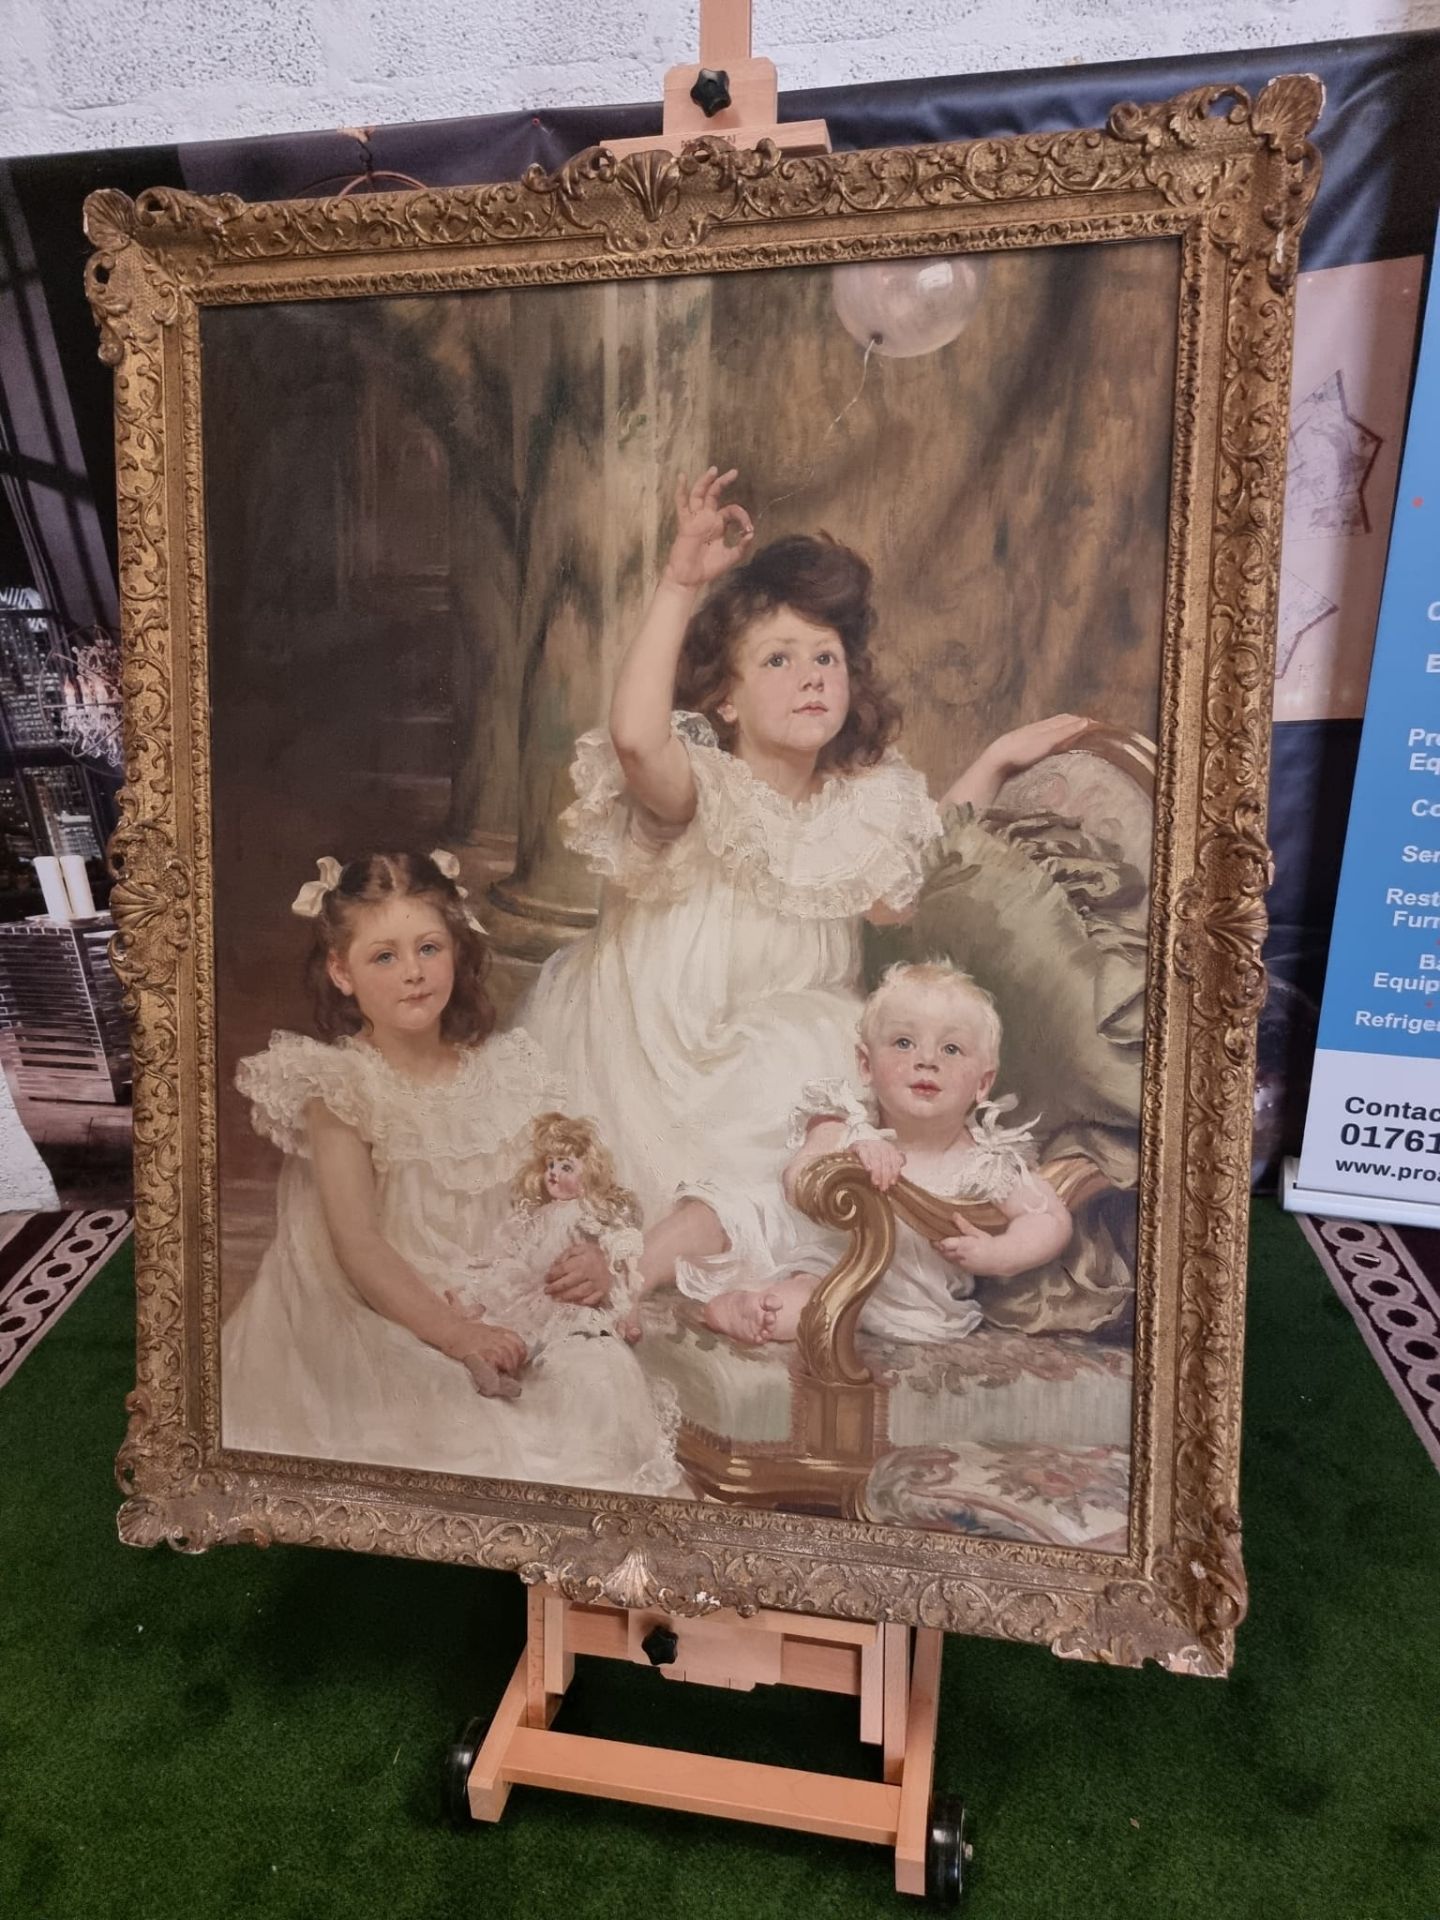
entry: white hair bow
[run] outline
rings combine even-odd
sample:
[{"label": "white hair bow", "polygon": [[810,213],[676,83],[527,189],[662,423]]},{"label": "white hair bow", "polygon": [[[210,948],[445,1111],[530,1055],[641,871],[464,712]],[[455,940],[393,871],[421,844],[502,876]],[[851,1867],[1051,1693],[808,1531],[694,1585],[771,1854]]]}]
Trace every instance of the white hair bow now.
[{"label": "white hair bow", "polygon": [[321,913],[325,898],[338,885],[342,871],[340,863],[334,857],[324,856],[316,861],[319,878],[302,886],[292,903],[292,912],[304,918],[315,918]]},{"label": "white hair bow", "polygon": [[[461,870],[458,857],[451,851],[441,848],[432,851],[429,856],[432,863],[445,877],[455,883],[455,892],[463,902],[469,899],[468,889],[458,883],[458,876]],[[467,924],[476,932],[485,935],[486,929],[472,911],[467,908],[464,915]]]}]

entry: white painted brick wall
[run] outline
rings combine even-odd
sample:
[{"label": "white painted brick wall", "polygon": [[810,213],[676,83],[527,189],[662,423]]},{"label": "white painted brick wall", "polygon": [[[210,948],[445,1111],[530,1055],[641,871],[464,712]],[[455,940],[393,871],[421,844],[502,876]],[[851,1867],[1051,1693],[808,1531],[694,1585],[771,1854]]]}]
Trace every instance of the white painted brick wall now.
[{"label": "white painted brick wall", "polygon": [[[694,0],[437,0],[0,0],[0,154],[18,154],[440,118],[517,109],[658,99],[662,69],[693,57],[697,34]],[[769,0],[755,0],[755,47],[776,60],[785,88],[1268,46],[1440,26],[1440,0],[1203,0],[1195,7],[1162,0]]]}]

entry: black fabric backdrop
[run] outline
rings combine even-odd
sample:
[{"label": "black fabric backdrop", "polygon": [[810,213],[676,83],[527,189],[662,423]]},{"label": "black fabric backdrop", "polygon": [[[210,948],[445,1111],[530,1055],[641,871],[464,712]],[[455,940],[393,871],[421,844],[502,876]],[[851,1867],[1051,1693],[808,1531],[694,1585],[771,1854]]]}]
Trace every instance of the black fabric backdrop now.
[{"label": "black fabric backdrop", "polygon": [[[96,515],[114,565],[110,375],[100,364],[80,281],[86,252],[79,214],[86,193],[104,184],[131,192],[162,184],[264,200],[332,191],[365,170],[406,174],[432,186],[512,178],[534,163],[552,169],[589,146],[659,128],[659,104],[641,106],[528,112],[375,129],[364,145],[351,134],[327,132],[13,160],[3,167],[36,262],[50,333],[46,378],[61,381],[83,455],[85,472],[55,475],[15,438],[4,397],[20,354],[35,366],[37,348],[29,327],[8,325],[0,342],[0,469],[8,498],[0,507],[0,584],[24,583],[38,572],[20,531],[26,487],[63,486],[75,515]],[[924,80],[791,93],[781,98],[782,119],[825,118],[836,148],[899,145],[1098,125],[1117,101],[1160,99],[1218,79],[1255,92],[1279,72],[1314,71],[1326,85],[1326,107],[1318,137],[1326,171],[1302,250],[1307,270],[1431,252],[1440,197],[1440,149],[1432,104],[1440,94],[1440,32],[1087,67]],[[1276,727],[1270,830],[1277,864],[1266,958],[1276,984],[1261,1035],[1261,1064],[1270,1112],[1266,1149],[1284,1132],[1294,1145],[1301,1116],[1359,734],[1358,722],[1291,722]],[[0,271],[14,271],[15,239],[0,219]],[[69,557],[49,554],[46,569],[63,584]]]}]

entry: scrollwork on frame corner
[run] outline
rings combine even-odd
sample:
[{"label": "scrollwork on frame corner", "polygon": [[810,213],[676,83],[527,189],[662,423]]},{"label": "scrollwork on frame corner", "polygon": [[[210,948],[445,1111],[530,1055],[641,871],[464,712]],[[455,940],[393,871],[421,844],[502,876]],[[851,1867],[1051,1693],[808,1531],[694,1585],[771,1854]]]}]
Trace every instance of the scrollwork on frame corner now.
[{"label": "scrollwork on frame corner", "polygon": [[133,278],[128,257],[136,232],[136,204],[121,190],[108,188],[91,192],[83,206],[83,228],[94,249],[84,268],[86,292],[101,339],[99,357],[106,364],[118,368],[125,356],[134,296]]},{"label": "scrollwork on frame corner", "polygon": [[1207,1513],[1201,1533],[1193,1537],[1179,1536],[1173,1544],[1154,1555],[1152,1577],[1158,1590],[1165,1594],[1176,1614],[1192,1624],[1195,1640],[1217,1672],[1229,1670],[1235,1633],[1248,1612],[1248,1585],[1243,1566],[1241,1524],[1237,1510],[1223,1504]]},{"label": "scrollwork on frame corner", "polygon": [[1317,75],[1306,73],[1279,76],[1269,82],[1255,99],[1250,109],[1249,122],[1252,131],[1285,157],[1298,160],[1318,122],[1325,106],[1325,87]]},{"label": "scrollwork on frame corner", "polygon": [[199,292],[219,256],[223,227],[245,204],[232,195],[209,199],[168,188],[148,189],[133,200],[119,189],[107,188],[92,192],[83,204],[83,228],[94,249],[85,267],[86,293],[101,337],[99,356],[106,365],[122,368],[133,350],[152,341],[155,329],[173,324],[181,295]]},{"label": "scrollwork on frame corner", "polygon": [[198,1443],[177,1429],[172,1420],[157,1417],[152,1395],[145,1387],[136,1387],[126,1398],[127,1430],[113,1468],[118,1489],[128,1497],[168,1484],[198,1468],[200,1455]]},{"label": "scrollwork on frame corner", "polygon": [[[1108,130],[1119,140],[1137,143],[1154,153],[1166,147],[1191,150],[1198,149],[1215,127],[1228,122],[1232,126],[1242,123],[1252,105],[1247,90],[1238,84],[1212,83],[1189,89],[1167,101],[1139,103],[1125,102],[1115,105],[1108,118]],[[1214,109],[1223,102],[1230,102],[1227,112],[1217,117]]]},{"label": "scrollwork on frame corner", "polygon": [[1264,141],[1275,162],[1275,175],[1262,214],[1274,237],[1267,273],[1270,286],[1278,292],[1292,288],[1298,268],[1300,235],[1320,184],[1323,166],[1319,149],[1309,137],[1324,108],[1325,88],[1316,75],[1302,74],[1277,77],[1265,87],[1255,101],[1250,117],[1251,132]]},{"label": "scrollwork on frame corner", "polygon": [[1232,1665],[1234,1631],[1244,1616],[1246,1591],[1237,1540],[1217,1528],[1202,1557],[1192,1542],[1161,1550],[1152,1558],[1147,1579],[1125,1578],[1107,1584],[1080,1625],[1052,1640],[1051,1650],[1057,1657],[1132,1668],[1152,1662],[1169,1671],[1205,1677],[1223,1677]]},{"label": "scrollwork on frame corner", "polygon": [[[1283,75],[1273,80],[1255,97],[1238,85],[1211,85],[1189,90],[1169,102],[1119,105],[1111,113],[1108,130],[1119,140],[1139,145],[1144,154],[1144,175],[1172,206],[1202,211],[1212,242],[1237,258],[1264,258],[1268,284],[1274,292],[1288,291],[1297,269],[1299,237],[1320,182],[1321,161],[1318,149],[1308,138],[1323,106],[1324,88],[1314,75]],[[1255,167],[1262,169],[1265,183],[1258,208],[1251,190]],[[1248,150],[1232,151],[1236,131],[1248,135]]]},{"label": "scrollwork on frame corner", "polygon": [[125,1400],[129,1416],[126,1435],[115,1461],[115,1480],[124,1498],[116,1519],[121,1543],[138,1546],[170,1545],[180,1551],[199,1552],[230,1537],[217,1514],[228,1488],[226,1480],[207,1470],[200,1440],[178,1424],[167,1394],[161,1394],[161,1411],[148,1387],[137,1387]]}]

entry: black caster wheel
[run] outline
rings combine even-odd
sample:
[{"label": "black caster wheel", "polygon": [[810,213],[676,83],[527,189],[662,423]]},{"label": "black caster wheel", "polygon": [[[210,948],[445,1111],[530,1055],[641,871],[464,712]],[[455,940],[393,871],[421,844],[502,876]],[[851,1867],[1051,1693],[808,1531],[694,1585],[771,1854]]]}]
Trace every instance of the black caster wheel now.
[{"label": "black caster wheel", "polygon": [[446,1818],[455,1827],[468,1827],[472,1821],[468,1795],[468,1780],[487,1730],[487,1721],[478,1717],[470,1719],[446,1752],[442,1782],[442,1798]]},{"label": "black caster wheel", "polygon": [[954,1909],[960,1905],[973,1848],[966,1837],[966,1820],[964,1802],[957,1795],[943,1793],[932,1796],[929,1811],[926,1856],[926,1898],[932,1905]]}]

